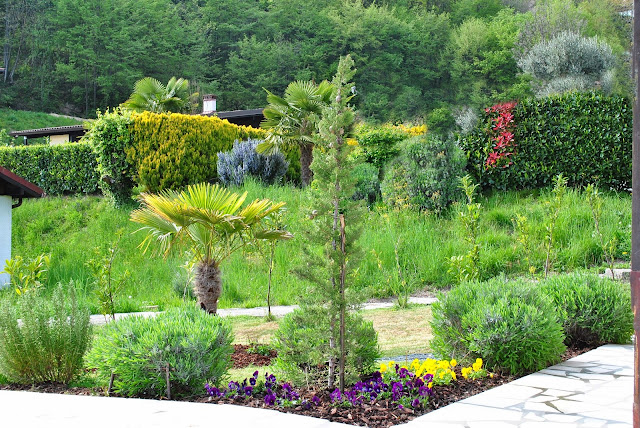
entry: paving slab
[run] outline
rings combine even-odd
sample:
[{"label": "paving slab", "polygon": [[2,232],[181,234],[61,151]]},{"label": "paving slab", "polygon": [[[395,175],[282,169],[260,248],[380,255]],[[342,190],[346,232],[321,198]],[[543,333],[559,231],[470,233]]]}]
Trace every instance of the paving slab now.
[{"label": "paving slab", "polygon": [[461,426],[468,428],[491,422],[498,426],[511,426],[523,428],[545,428],[632,427],[633,385],[633,347],[629,345],[606,345],[562,363],[485,392],[450,405],[417,418],[402,427],[431,427],[434,422],[448,427]]}]

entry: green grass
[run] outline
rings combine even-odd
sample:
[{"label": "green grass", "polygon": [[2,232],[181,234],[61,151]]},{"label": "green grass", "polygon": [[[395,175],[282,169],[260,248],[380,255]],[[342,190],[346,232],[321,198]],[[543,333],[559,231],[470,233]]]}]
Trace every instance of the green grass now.
[{"label": "green grass", "polygon": [[[158,305],[160,309],[180,304],[185,286],[184,271],[180,266],[187,258],[179,250],[166,259],[143,253],[137,248],[142,239],[141,234],[132,234],[138,227],[128,220],[130,209],[115,209],[100,197],[49,197],[39,200],[29,200],[13,212],[13,254],[29,258],[42,253],[52,253],[52,262],[48,287],[60,281],[74,280],[82,298],[90,303],[94,312],[99,310],[94,296],[90,273],[85,264],[97,248],[105,249],[113,242],[116,231],[123,228],[124,233],[113,269],[116,277],[127,269],[131,275],[117,302],[117,311],[143,310],[146,306]],[[449,258],[467,251],[455,206],[442,217],[409,212],[369,211],[360,243],[364,253],[362,262],[351,280],[355,287],[377,298],[398,294],[404,279],[410,291],[428,287],[436,289],[453,285],[453,277],[447,271]],[[481,276],[485,279],[501,274],[514,276],[526,274],[528,268],[521,249],[516,245],[512,220],[517,212],[527,216],[532,227],[531,242],[535,250],[531,260],[538,271],[542,271],[546,254],[543,247],[545,235],[545,201],[549,199],[548,191],[538,192],[503,192],[478,199],[483,205],[479,231]],[[264,197],[287,202],[287,224],[295,239],[278,244],[273,281],[272,305],[297,304],[305,286],[291,271],[302,263],[303,231],[311,225],[306,201],[307,191],[289,187],[263,187],[254,183],[247,183],[248,200]],[[581,192],[570,191],[556,227],[554,271],[593,270],[602,269],[602,252],[593,233],[593,223],[588,205]],[[267,265],[257,254],[239,252],[222,264],[223,290],[219,307],[249,307],[266,305]],[[615,235],[619,240],[616,255],[622,265],[628,264],[630,247],[631,199],[629,194],[605,194],[602,229],[606,239]]]},{"label": "green grass", "polygon": [[46,113],[15,110],[4,108],[0,108],[0,129],[6,129],[7,132],[48,127],[74,125],[82,124],[82,121],[65,117],[54,116]]}]

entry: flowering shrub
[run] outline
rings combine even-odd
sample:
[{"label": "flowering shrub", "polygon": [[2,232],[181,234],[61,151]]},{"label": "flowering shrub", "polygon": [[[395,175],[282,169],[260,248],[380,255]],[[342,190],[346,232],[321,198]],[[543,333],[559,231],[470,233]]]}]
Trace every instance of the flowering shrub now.
[{"label": "flowering shrub", "polygon": [[510,103],[498,104],[484,110],[489,116],[489,123],[487,131],[489,134],[491,143],[485,163],[486,168],[491,168],[500,167],[505,168],[513,164],[511,157],[515,148],[513,129],[515,128],[513,110],[517,104],[515,101]]}]

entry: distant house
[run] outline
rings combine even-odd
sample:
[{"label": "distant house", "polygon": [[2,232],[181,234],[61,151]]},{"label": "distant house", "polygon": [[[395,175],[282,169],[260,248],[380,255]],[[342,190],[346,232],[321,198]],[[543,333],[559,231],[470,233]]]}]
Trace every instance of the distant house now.
[{"label": "distant house", "polygon": [[[24,138],[24,143],[28,145],[28,140],[38,138],[49,137],[51,145],[60,144],[70,142],[77,142],[86,133],[87,129],[82,125],[51,127],[10,132],[9,135],[15,138],[21,137]],[[203,95],[203,111],[200,115],[207,116],[215,116],[221,119],[225,119],[234,124],[259,128],[261,123],[264,119],[262,108],[258,109],[226,111],[216,111],[216,103],[217,97],[214,95]]]},{"label": "distant house", "polygon": [[227,120],[231,123],[238,125],[251,126],[255,128],[259,128],[261,123],[264,119],[262,108],[257,109],[243,110],[223,111],[217,112],[217,96],[209,94],[203,96],[203,111],[200,115],[209,116],[215,116]]},{"label": "distant house", "polygon": [[71,125],[67,126],[51,127],[18,131],[10,132],[9,135],[15,138],[23,137],[26,145],[29,139],[48,137],[50,138],[50,144],[53,145],[78,141],[86,132],[84,125]]}]

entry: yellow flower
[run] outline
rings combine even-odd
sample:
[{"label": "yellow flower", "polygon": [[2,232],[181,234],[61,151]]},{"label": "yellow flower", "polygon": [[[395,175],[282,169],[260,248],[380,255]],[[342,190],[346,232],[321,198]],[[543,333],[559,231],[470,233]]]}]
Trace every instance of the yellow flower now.
[{"label": "yellow flower", "polygon": [[474,364],[472,366],[474,371],[479,371],[482,367],[483,362],[481,358],[478,358]]},{"label": "yellow flower", "polygon": [[490,378],[493,378],[495,376],[493,375],[495,374],[491,373],[489,374]]},{"label": "yellow flower", "polygon": [[388,369],[388,366],[386,364],[382,363],[380,367],[380,371],[381,373],[385,373]]},{"label": "yellow flower", "polygon": [[429,387],[427,388],[432,388],[433,386],[433,382],[429,382],[427,386]]},{"label": "yellow flower", "polygon": [[454,359],[453,358],[450,362],[451,367],[455,367],[457,365],[457,361]]},{"label": "yellow flower", "polygon": [[392,360],[388,362],[388,365],[389,369],[394,369],[396,364],[395,361]]},{"label": "yellow flower", "polygon": [[456,373],[453,371],[451,371],[451,375],[453,380],[456,381],[457,379]]},{"label": "yellow flower", "polygon": [[418,359],[414,359],[411,364],[410,366],[412,370],[418,370],[420,366],[420,361]]},{"label": "yellow flower", "polygon": [[472,368],[470,367],[465,367],[461,369],[461,373],[463,377],[463,378],[467,379],[470,373],[472,372]]}]

